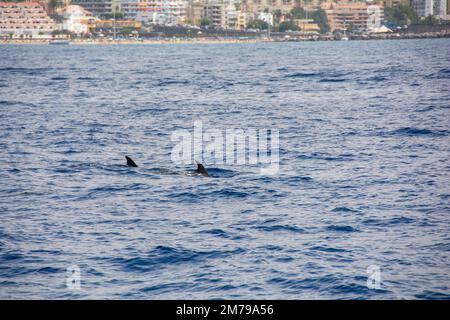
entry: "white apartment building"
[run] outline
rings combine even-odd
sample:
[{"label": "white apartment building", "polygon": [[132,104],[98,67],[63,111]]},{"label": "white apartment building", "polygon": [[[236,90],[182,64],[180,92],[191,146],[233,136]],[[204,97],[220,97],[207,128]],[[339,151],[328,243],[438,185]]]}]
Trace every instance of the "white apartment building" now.
[{"label": "white apartment building", "polygon": [[450,16],[448,8],[449,0],[412,0],[411,5],[419,17],[424,18],[430,15],[432,15],[442,19],[449,20]]},{"label": "white apartment building", "polygon": [[121,9],[125,19],[135,20],[143,23],[154,24],[160,24],[175,25],[184,23],[186,17],[187,1],[183,0],[122,0],[121,5]]},{"label": "white apartment building", "polygon": [[59,8],[58,13],[62,15],[63,17],[62,29],[78,34],[85,34],[90,32],[89,27],[94,24],[97,18],[93,17],[92,13],[86,10],[82,7],[77,5],[70,5],[62,8]]}]

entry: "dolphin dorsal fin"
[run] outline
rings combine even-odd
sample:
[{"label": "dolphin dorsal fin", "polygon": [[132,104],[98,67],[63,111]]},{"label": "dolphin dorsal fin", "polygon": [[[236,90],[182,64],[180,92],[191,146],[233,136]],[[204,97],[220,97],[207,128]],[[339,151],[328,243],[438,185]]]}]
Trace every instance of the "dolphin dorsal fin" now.
[{"label": "dolphin dorsal fin", "polygon": [[127,164],[125,165],[133,167],[137,167],[136,163],[130,158],[130,157],[126,156],[125,157],[127,161]]},{"label": "dolphin dorsal fin", "polygon": [[210,176],[207,171],[205,167],[200,163],[196,161],[197,165],[197,169],[196,172],[204,176],[209,177],[210,177]]}]

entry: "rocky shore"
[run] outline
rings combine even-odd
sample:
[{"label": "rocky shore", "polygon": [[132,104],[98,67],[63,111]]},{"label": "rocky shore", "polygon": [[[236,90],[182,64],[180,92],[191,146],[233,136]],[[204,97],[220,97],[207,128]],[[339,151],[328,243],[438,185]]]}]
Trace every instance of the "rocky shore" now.
[{"label": "rocky shore", "polygon": [[[231,38],[219,37],[197,38],[172,38],[150,39],[125,39],[115,40],[102,38],[88,39],[74,39],[70,40],[70,44],[88,45],[103,45],[120,44],[173,44],[178,43],[183,44],[196,43],[203,44],[226,43],[248,43],[271,42],[284,42],[307,41],[337,41],[342,40],[342,36],[326,35],[320,35],[310,36],[294,34],[285,34],[283,35],[273,35],[272,37],[262,36],[251,38]],[[363,35],[349,35],[348,40],[388,40],[411,39],[446,38],[450,38],[450,32],[445,31],[439,32],[413,33],[391,33]],[[0,44],[49,44],[53,39],[1,39]]]}]

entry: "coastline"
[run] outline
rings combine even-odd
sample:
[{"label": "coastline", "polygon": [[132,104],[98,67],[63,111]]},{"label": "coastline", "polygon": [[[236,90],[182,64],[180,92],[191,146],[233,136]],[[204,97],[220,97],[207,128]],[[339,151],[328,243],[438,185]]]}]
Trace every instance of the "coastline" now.
[{"label": "coastline", "polygon": [[[107,39],[74,39],[70,40],[70,44],[81,45],[103,45],[134,44],[219,44],[217,43],[229,44],[244,43],[251,44],[267,42],[292,42],[315,41],[339,41],[341,40],[330,36],[307,37],[301,36],[287,38],[283,37],[275,37],[271,38],[263,37],[247,38],[243,39],[235,38],[193,38],[175,39],[171,38],[163,39],[147,39],[143,40],[129,39],[120,39],[115,40]],[[394,40],[417,39],[450,38],[450,32],[430,32],[428,33],[406,33],[384,34],[379,34],[360,36],[354,36],[350,37],[350,41],[365,40]],[[1,39],[0,44],[25,45],[36,45],[49,44],[49,42],[56,39],[45,38],[41,39]]]}]

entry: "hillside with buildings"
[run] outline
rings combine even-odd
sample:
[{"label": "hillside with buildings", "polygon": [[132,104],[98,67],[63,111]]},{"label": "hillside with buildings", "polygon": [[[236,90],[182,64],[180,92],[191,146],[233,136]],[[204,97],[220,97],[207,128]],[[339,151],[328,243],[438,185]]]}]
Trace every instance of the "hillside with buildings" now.
[{"label": "hillside with buildings", "polygon": [[47,1],[12,1],[0,2],[0,37],[4,39],[34,39],[54,37],[103,37],[116,39],[127,38],[138,38],[146,35],[199,37],[207,35],[246,36],[250,33],[273,35],[280,33],[291,33],[311,36],[343,34],[361,35],[397,32],[411,25],[433,26],[434,25],[447,26],[450,19],[450,0],[384,0],[362,1],[340,0],[62,0],[49,0]]}]

